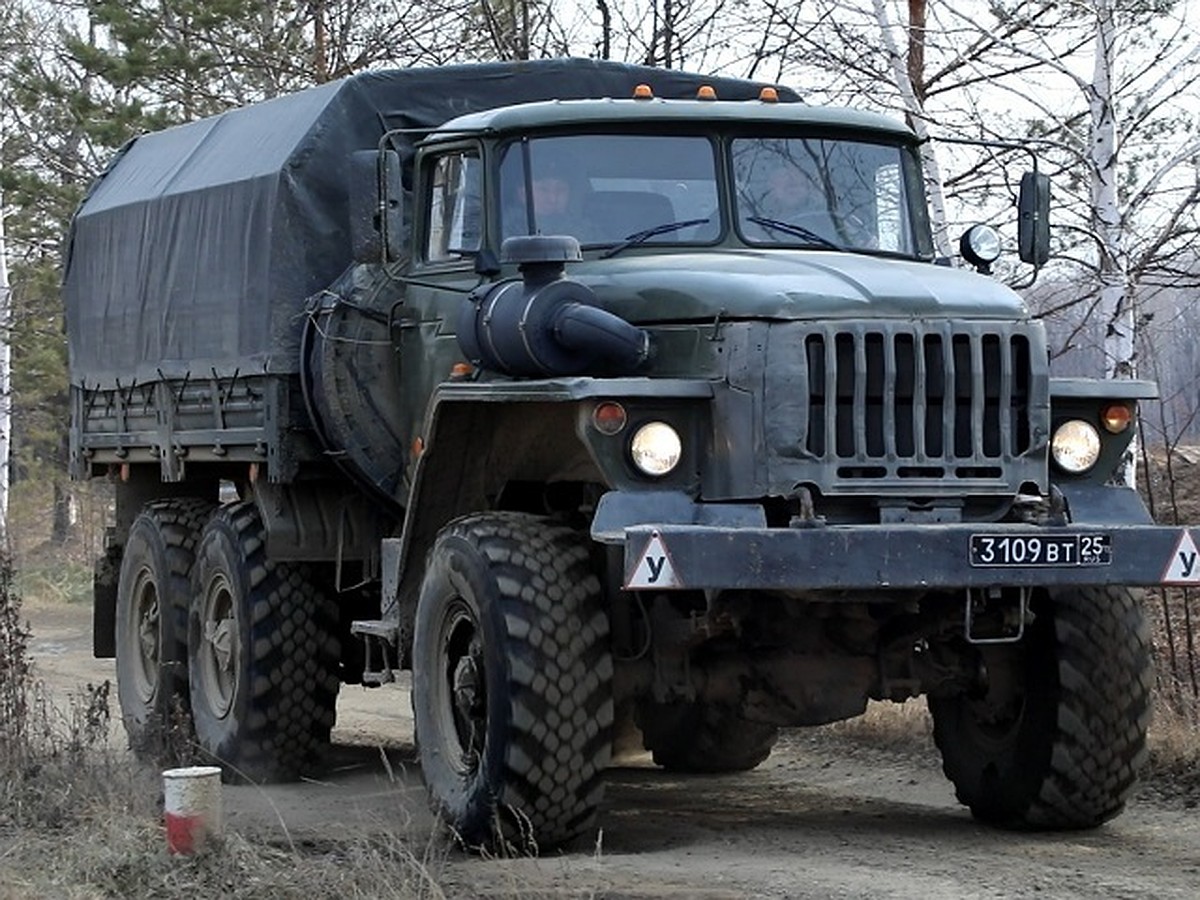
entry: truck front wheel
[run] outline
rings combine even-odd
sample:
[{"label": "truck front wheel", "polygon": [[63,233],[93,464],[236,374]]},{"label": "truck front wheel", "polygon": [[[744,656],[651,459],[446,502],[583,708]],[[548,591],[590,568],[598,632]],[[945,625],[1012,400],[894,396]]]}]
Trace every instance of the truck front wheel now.
[{"label": "truck front wheel", "polygon": [[756,767],[768,757],[778,737],[778,730],[775,726],[748,721],[737,716],[734,710],[715,704],[700,702],[669,704],[645,701],[638,705],[636,720],[642,732],[644,747],[651,752],[654,763],[669,771],[688,773],[727,773],[748,771]]},{"label": "truck front wheel", "polygon": [[413,703],[421,765],[433,808],[469,847],[500,840],[544,846],[562,844],[590,827],[602,797],[602,774],[610,759],[613,716],[609,625],[585,536],[531,515],[495,513],[469,516],[451,523],[440,533],[428,557],[415,620],[413,660]]},{"label": "truck front wheel", "polygon": [[976,692],[927,699],[945,772],[955,786],[958,798],[981,820],[1004,827],[1024,829],[1073,829],[1095,827],[1121,812],[1144,759],[1152,680],[1149,636],[1138,593],[1122,586],[1038,592],[1033,601],[1034,620],[1020,643],[988,646],[982,650],[982,682]]},{"label": "truck front wheel", "polygon": [[[196,541],[213,505],[201,499],[184,498],[154,501],[146,505],[132,524],[123,552],[118,580],[115,626],[115,645],[118,697],[131,748],[139,758],[158,759],[166,749],[167,737],[173,727],[188,729],[187,618],[191,592],[190,578]],[[176,710],[182,721],[172,722]]]},{"label": "truck front wheel", "polygon": [[191,696],[196,737],[201,749],[223,766],[227,778],[278,782],[297,778],[327,744],[334,721],[340,656],[336,609],[317,588],[314,575],[305,565],[274,562],[265,556],[265,532],[254,504],[246,501],[223,509],[209,522],[198,545],[188,636]]}]

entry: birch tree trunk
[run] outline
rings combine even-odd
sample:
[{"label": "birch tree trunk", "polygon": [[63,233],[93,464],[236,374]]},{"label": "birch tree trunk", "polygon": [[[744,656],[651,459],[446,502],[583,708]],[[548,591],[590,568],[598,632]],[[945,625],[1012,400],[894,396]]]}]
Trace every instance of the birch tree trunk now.
[{"label": "birch tree trunk", "polygon": [[[910,70],[910,62],[901,51],[884,0],[872,0],[874,13],[891,67],[893,80],[904,104],[909,124],[921,141],[920,153],[929,201],[936,254],[949,258],[952,252],[947,232],[944,192],[938,161],[930,140],[924,106]],[[923,13],[923,4],[917,2],[918,9]],[[912,26],[923,28],[923,19],[919,26],[914,22]]]},{"label": "birch tree trunk", "polygon": [[10,341],[12,320],[4,225],[5,210],[2,191],[0,191],[0,548],[6,547],[8,540],[8,518],[11,442],[11,346]]},{"label": "birch tree trunk", "polygon": [[[1099,243],[1099,294],[1097,307],[1105,327],[1104,345],[1105,375],[1110,378],[1136,378],[1135,321],[1134,304],[1118,189],[1118,144],[1114,89],[1114,47],[1117,36],[1114,0],[1095,0],[1096,23],[1093,78],[1087,89],[1091,129],[1091,145],[1089,149],[1089,169],[1093,227]],[[1135,448],[1132,444],[1117,469],[1116,478],[1131,487],[1135,486]]]}]

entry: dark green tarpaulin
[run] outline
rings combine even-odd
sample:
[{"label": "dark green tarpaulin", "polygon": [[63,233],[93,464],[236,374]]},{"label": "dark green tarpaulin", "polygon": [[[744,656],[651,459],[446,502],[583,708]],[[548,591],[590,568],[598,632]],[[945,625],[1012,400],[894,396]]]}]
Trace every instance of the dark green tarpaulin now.
[{"label": "dark green tarpaulin", "polygon": [[700,83],[713,84],[724,100],[757,97],[759,83],[599,61],[566,59],[370,72],[135,139],[126,146],[95,185],[75,216],[69,241],[64,285],[72,383],[91,388],[208,374],[297,371],[303,300],[331,283],[351,262],[348,198],[351,153],[376,147],[385,129],[433,127],[466,112],[540,99],[630,96],[635,85],[646,81],[660,98],[692,97]]}]

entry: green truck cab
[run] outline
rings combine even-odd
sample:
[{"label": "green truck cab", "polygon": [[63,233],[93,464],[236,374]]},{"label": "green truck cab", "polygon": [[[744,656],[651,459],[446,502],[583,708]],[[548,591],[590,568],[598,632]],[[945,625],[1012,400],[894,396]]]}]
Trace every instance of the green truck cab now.
[{"label": "green truck cab", "polygon": [[[636,728],[657,765],[678,772],[744,772],[767,758],[781,728],[850,719],[876,701],[927,696],[946,773],[976,817],[1005,827],[1091,828],[1121,811],[1143,759],[1150,698],[1150,647],[1136,586],[1190,582],[1197,553],[1189,530],[1154,527],[1134,491],[1109,483],[1151,384],[1051,378],[1043,326],[1008,287],[935,258],[915,135],[884,116],[806,106],[778,86],[572,60],[364,76],[135,142],[92,192],[76,219],[66,285],[73,379],[72,470],[117,481],[117,520],[96,580],[97,653],[117,656],[122,711],[134,746],[153,754],[168,702],[184,701],[203,751],[244,777],[292,778],[310,766],[329,736],[339,683],[384,684],[410,668],[417,741],[431,802],[468,844],[528,834],[545,847],[594,828],[616,733]],[[1021,204],[1022,257],[1045,261],[1047,187],[1033,176]],[[964,255],[985,270],[998,252],[992,234],[971,231]],[[243,128],[263,139],[261,179],[248,177]],[[113,247],[121,232],[160,238],[140,248]]]}]

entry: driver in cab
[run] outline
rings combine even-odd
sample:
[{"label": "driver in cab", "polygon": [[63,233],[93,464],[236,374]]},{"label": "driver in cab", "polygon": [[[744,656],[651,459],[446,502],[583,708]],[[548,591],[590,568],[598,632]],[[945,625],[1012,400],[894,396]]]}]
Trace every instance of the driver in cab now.
[{"label": "driver in cab", "polygon": [[573,188],[570,180],[561,166],[550,165],[539,168],[535,166],[527,195],[524,181],[520,176],[510,178],[506,190],[506,198],[502,213],[502,232],[505,237],[528,234],[557,235],[574,234],[578,227],[578,220],[573,203]]},{"label": "driver in cab", "polygon": [[747,238],[753,241],[780,242],[791,243],[795,238],[806,239],[804,232],[811,232],[813,242],[840,243],[838,232],[823,191],[811,174],[792,164],[783,164],[772,169],[767,176],[760,196],[756,198],[744,198],[739,205],[740,226]]}]

